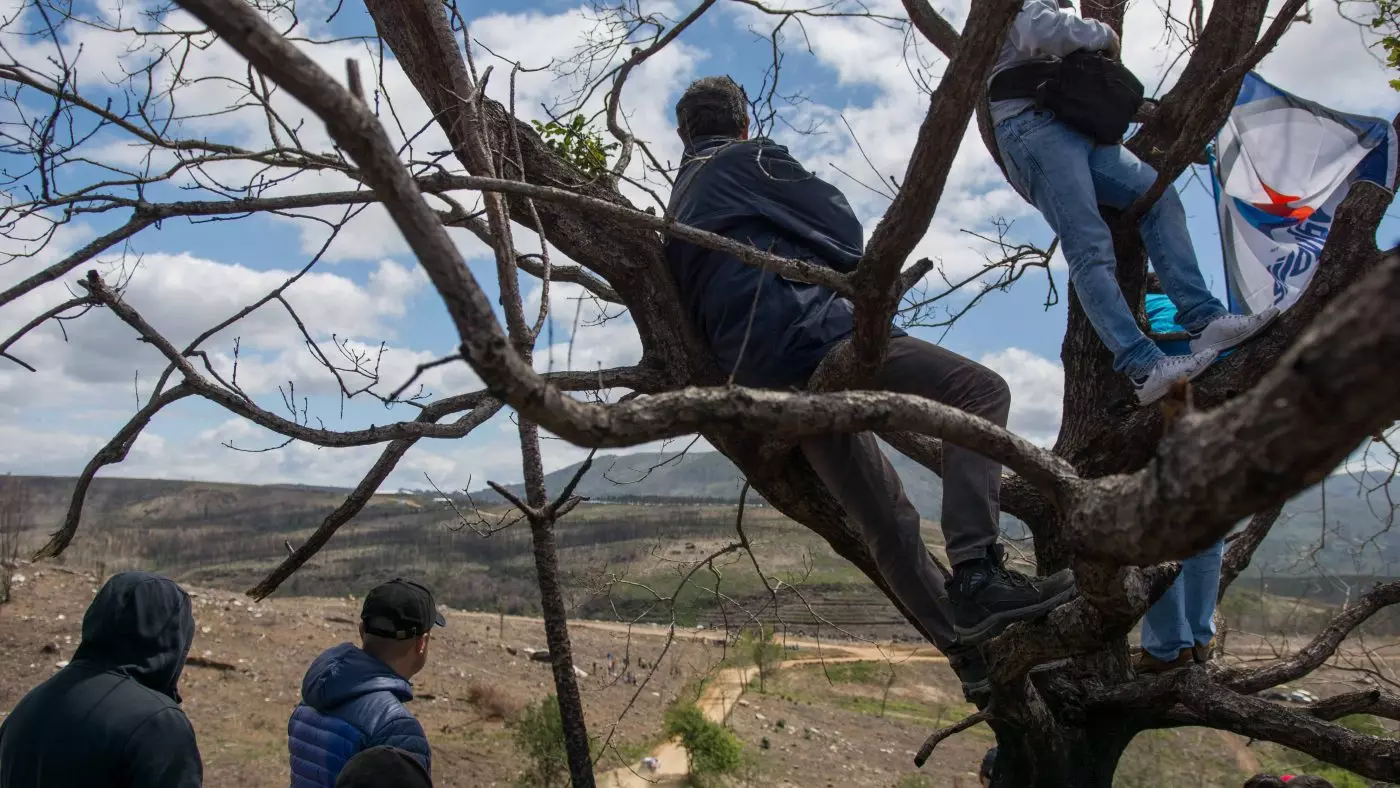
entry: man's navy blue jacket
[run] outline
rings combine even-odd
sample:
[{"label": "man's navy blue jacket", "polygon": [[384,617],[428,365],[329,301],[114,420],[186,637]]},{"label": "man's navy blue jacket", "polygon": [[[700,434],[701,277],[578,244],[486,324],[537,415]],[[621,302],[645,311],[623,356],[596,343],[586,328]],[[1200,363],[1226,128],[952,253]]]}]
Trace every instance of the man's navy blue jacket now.
[{"label": "man's navy blue jacket", "polygon": [[384,663],[350,643],[343,643],[326,651],[312,663],[302,683],[302,702],[293,712],[288,727],[292,788],[333,788],[338,775],[348,761],[360,751],[379,745],[389,746],[411,753],[430,772],[430,748],[422,726],[403,704],[413,698],[410,683]]},{"label": "man's navy blue jacket", "polygon": [[[782,256],[826,265],[840,272],[852,272],[863,253],[863,229],[841,191],[805,170],[784,147],[764,138],[741,141],[726,137],[700,137],[687,148],[667,211],[677,221]],[[802,387],[831,347],[852,332],[852,304],[821,286],[789,281],[772,272],[746,264],[731,255],[672,238],[666,246],[667,261],[691,320],[706,338],[726,374],[733,373],[739,384],[775,388]]]},{"label": "man's navy blue jacket", "polygon": [[143,572],[126,572],[114,576],[100,589],[83,618],[81,642],[69,664],[27,694],[0,727],[0,788],[199,788],[202,784],[202,765],[194,730],[181,708],[177,685],[193,640],[195,623],[189,598],[172,580]]}]

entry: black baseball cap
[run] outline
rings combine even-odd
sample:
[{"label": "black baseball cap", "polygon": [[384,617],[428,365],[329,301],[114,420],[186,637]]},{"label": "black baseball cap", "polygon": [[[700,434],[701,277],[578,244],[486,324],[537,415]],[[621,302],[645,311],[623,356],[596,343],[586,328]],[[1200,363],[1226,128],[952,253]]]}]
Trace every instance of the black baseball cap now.
[{"label": "black baseball cap", "polygon": [[404,640],[419,637],[435,626],[443,627],[446,623],[442,615],[437,611],[431,591],[424,585],[401,578],[397,578],[372,589],[365,598],[362,609],[361,620],[367,633],[386,638]]}]

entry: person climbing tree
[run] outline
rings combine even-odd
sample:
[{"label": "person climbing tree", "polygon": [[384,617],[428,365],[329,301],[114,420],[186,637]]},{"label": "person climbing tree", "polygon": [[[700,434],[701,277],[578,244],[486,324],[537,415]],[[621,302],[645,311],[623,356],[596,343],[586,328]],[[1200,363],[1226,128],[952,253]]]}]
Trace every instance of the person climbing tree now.
[{"label": "person climbing tree", "polygon": [[1171,186],[1150,207],[1140,223],[1140,235],[1167,295],[1176,308],[1175,320],[1190,332],[1189,355],[1169,356],[1147,338],[1135,320],[1118,284],[1112,231],[1100,213],[1100,205],[1123,211],[1152,188],[1158,173],[1116,141],[1097,134],[1109,114],[1123,114],[1116,126],[1125,130],[1135,104],[1130,100],[1113,102],[1114,87],[1134,78],[1114,62],[1121,44],[1116,33],[1105,23],[1080,18],[1067,0],[1026,0],[1004,43],[989,84],[990,111],[1000,155],[1013,187],[1036,207],[1058,235],[1078,300],[1099,338],[1113,354],[1115,370],[1127,374],[1140,405],[1160,400],[1174,381],[1199,377],[1220,353],[1255,336],[1279,314],[1272,308],[1251,316],[1233,315],[1212,295],[1201,274],[1179,196]]}]

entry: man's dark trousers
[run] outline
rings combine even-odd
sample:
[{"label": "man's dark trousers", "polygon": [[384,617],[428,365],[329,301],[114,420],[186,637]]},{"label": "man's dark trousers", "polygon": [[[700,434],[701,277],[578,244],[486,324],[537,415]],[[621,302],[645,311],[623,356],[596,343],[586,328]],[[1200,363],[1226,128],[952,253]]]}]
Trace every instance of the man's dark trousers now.
[{"label": "man's dark trousers", "polygon": [[[805,458],[858,527],[882,577],[901,604],[920,622],[940,649],[946,651],[954,642],[952,612],[941,570],[932,562],[920,532],[920,517],[905,494],[900,479],[870,432],[821,435],[800,442]],[[909,336],[891,338],[886,359],[868,388],[923,396],[1006,426],[1010,403],[1009,387],[997,373],[943,348]],[[943,491],[941,523],[949,559],[953,564],[983,556],[998,537],[1001,466],[973,452],[945,442],[942,467]]]}]

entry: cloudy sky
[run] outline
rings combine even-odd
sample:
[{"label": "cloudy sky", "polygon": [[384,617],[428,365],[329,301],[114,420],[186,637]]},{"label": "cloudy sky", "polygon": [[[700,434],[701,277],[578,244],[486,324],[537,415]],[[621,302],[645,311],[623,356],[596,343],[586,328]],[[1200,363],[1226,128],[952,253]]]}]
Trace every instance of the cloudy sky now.
[{"label": "cloudy sky", "polygon": [[[901,25],[876,19],[810,18],[784,24],[780,92],[787,96],[772,134],[814,170],[844,190],[870,230],[889,202],[875,185],[901,175],[927,101],[919,83],[936,84],[946,63],[926,44],[911,48]],[[50,322],[11,349],[39,371],[35,373],[0,358],[0,473],[76,474],[149,394],[163,366],[157,355],[110,315],[94,313],[60,327]],[[122,254],[103,258],[104,265],[130,273],[128,300],[178,346],[254,301],[301,267],[325,244],[336,209],[205,224],[175,219],[137,235]],[[337,343],[379,356],[380,392],[392,391],[418,363],[444,356],[457,344],[440,303],[382,210],[361,212],[332,242],[320,262],[285,295],[323,351],[344,367]],[[272,452],[242,452],[279,445],[280,439],[203,401],[187,400],[165,410],[135,444],[126,462],[104,473],[127,476],[353,485],[377,456],[377,449],[324,449],[296,444]],[[592,4],[557,0],[468,2],[470,37],[479,65],[496,65],[489,93],[505,101],[511,62],[521,64],[515,99],[522,115],[538,119],[576,93],[588,76],[573,63],[610,30]],[[1014,390],[1011,428],[1037,441],[1050,441],[1057,429],[1063,384],[1058,354],[1065,323],[1064,304],[1045,309],[1046,278],[1037,271],[1007,294],[994,294],[949,332],[915,331],[1002,372]],[[274,303],[204,343],[213,366],[231,375],[237,346],[238,382],[265,407],[285,414],[290,391],[299,415],[335,429],[413,418],[410,407],[386,408],[364,396],[342,403],[334,378],[316,361],[285,309]],[[727,0],[631,76],[623,98],[629,124],[667,162],[679,158],[669,110],[685,84],[699,76],[726,72],[755,90],[772,58],[770,35],[780,19]],[[1313,0],[1311,24],[1297,24],[1260,72],[1282,88],[1342,110],[1392,116],[1400,103],[1358,26],[1342,17],[1332,0]],[[1046,243],[1051,233],[1006,184],[973,132],[965,140],[939,211],[915,255],[933,257],[950,279],[974,271],[988,249],[974,237],[1008,221],[1012,241]],[[175,96],[180,117],[170,134],[260,149],[271,146],[267,119],[231,81],[246,81],[246,65],[227,48],[216,45],[190,52]],[[419,443],[385,487],[424,486],[426,476],[447,488],[519,479],[515,426],[504,413],[463,441]],[[553,323],[538,352],[540,369],[593,368],[634,361],[641,347],[625,314],[598,326],[570,287],[552,289]],[[146,62],[155,43],[137,44],[130,34],[70,24],[59,35],[85,95],[121,100],[111,85]],[[332,74],[342,74],[347,57],[378,69],[379,50],[359,39],[373,31],[359,2],[318,2],[300,2],[297,32],[308,39],[338,42],[306,47]],[[1155,93],[1170,87],[1181,45],[1164,31],[1163,11],[1185,0],[1130,0],[1124,59]],[[447,146],[387,51],[383,54],[383,93],[373,97],[396,140],[413,136],[413,154],[422,160]],[[125,211],[80,218],[64,226],[42,249],[11,232],[5,251],[36,253],[0,267],[2,290],[126,220]],[[1180,182],[1203,271],[1223,293],[1219,241],[1206,173],[1190,173]],[[52,43],[27,34],[44,22],[18,0],[5,0],[4,19],[17,19],[0,38],[9,57],[52,74],[61,59]],[[164,170],[174,159],[105,130],[83,144],[87,162]],[[208,199],[211,189],[257,177],[257,165],[235,161],[208,171],[217,177],[178,176],[147,199]],[[57,281],[0,310],[0,337],[70,295]],[[271,98],[307,149],[330,150],[323,125],[284,95]],[[422,380],[434,396],[470,390],[478,384],[470,369],[460,364],[435,369]],[[125,1],[120,9],[86,6],[114,28],[152,25],[142,2]],[[348,188],[334,176],[311,174],[271,189],[284,194]],[[40,118],[49,108],[33,93],[0,111],[12,134],[19,114]],[[458,241],[482,281],[493,279],[485,248],[463,233]],[[584,452],[550,439],[545,450],[550,469],[578,460]],[[105,177],[93,165],[67,168],[68,191]],[[640,0],[644,12],[675,20],[691,5]],[[875,0],[866,5],[893,18],[903,16],[898,0]],[[960,26],[966,0],[935,2]],[[168,29],[189,29],[193,22],[177,14],[157,18]],[[1380,231],[1387,242],[1400,235],[1400,223],[1390,217]],[[152,71],[157,84],[168,85],[172,72],[166,65]],[[11,174],[29,164],[1,153]],[[530,303],[539,304],[538,284],[525,281]],[[1063,261],[1057,259],[1056,282],[1065,293]],[[639,205],[653,199],[632,188]]]}]

